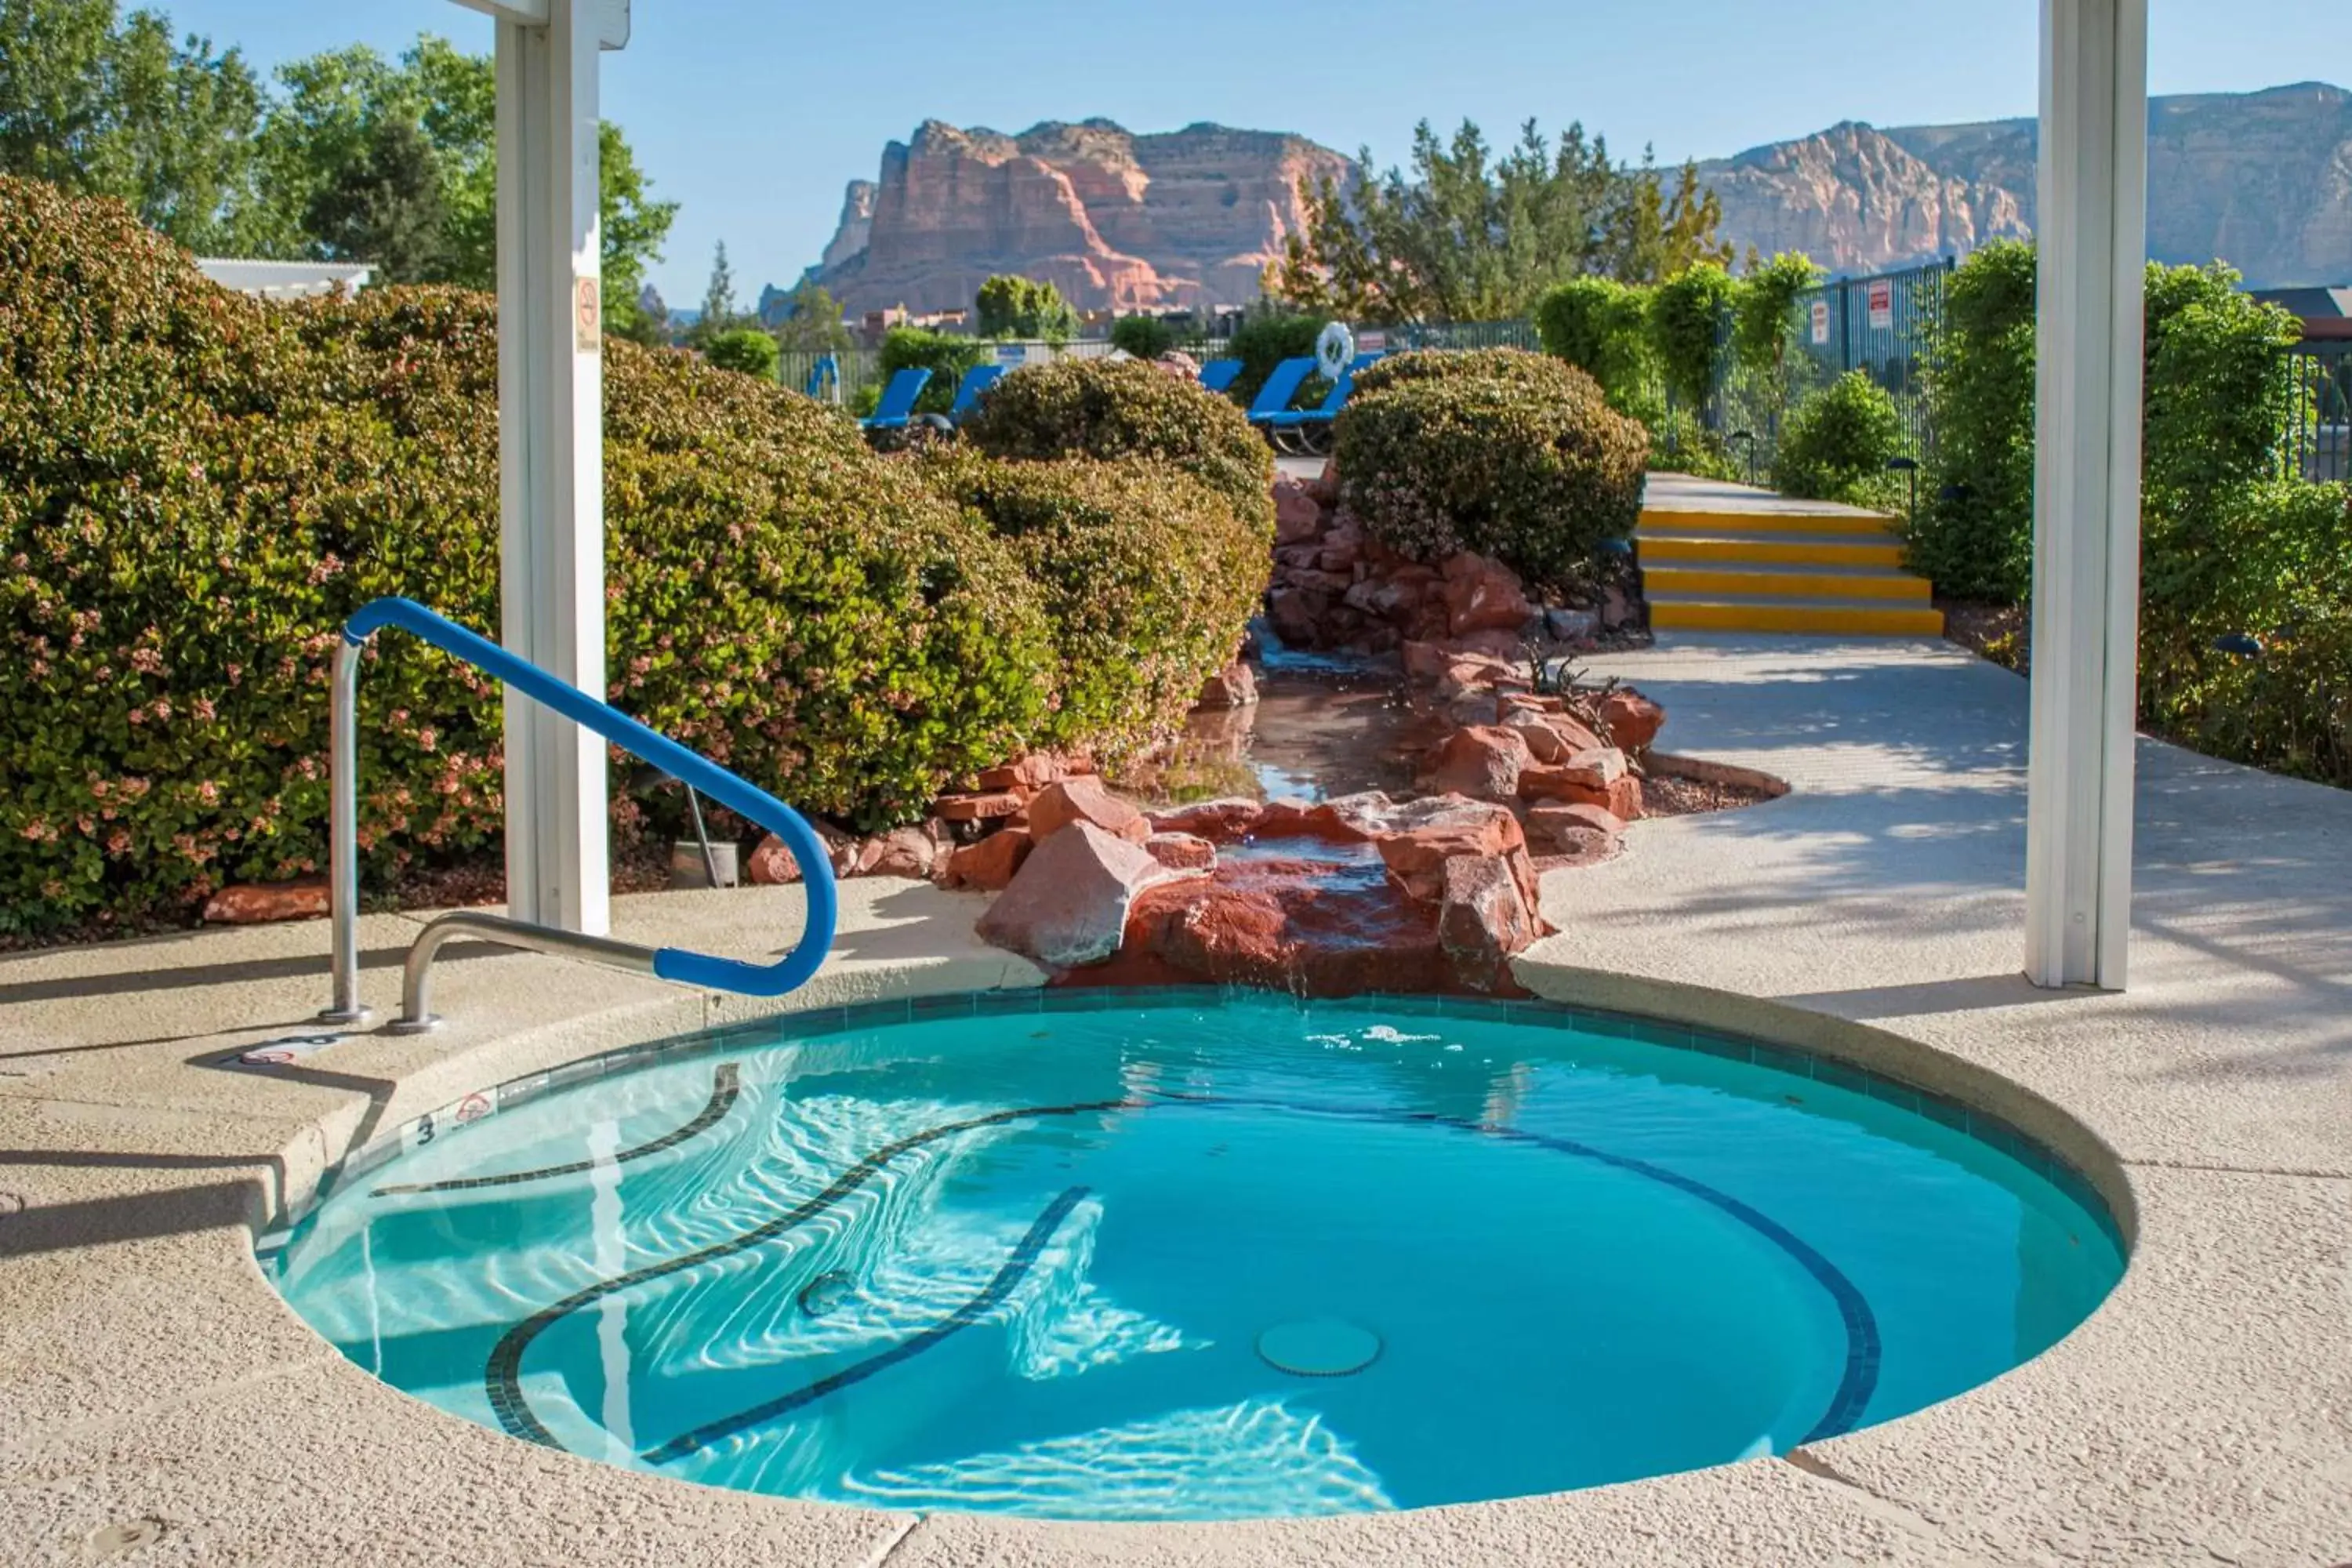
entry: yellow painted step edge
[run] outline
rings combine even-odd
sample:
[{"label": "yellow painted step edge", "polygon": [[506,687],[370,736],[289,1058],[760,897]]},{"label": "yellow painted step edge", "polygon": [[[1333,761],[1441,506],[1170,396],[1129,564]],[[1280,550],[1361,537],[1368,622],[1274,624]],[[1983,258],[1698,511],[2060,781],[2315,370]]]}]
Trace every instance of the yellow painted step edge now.
[{"label": "yellow painted step edge", "polygon": [[1650,592],[1698,597],[1713,594],[1785,595],[1803,597],[1926,603],[1932,599],[1932,584],[1926,579],[1908,574],[1884,576],[1830,572],[1769,572],[1744,570],[1739,564],[1692,565],[1656,562],[1645,568],[1645,584]]},{"label": "yellow painted step edge", "polygon": [[1638,542],[1638,556],[1644,564],[1659,561],[1702,562],[1721,565],[1744,562],[1790,564],[1901,566],[1905,550],[1899,542],[1790,542],[1760,537],[1748,540],[1645,538]]},{"label": "yellow painted step edge", "polygon": [[1895,519],[1870,514],[1738,511],[1716,512],[1666,509],[1643,510],[1639,522],[1643,531],[1664,530],[1685,531],[1756,533],[1789,532],[1810,533],[1885,533],[1894,527]]},{"label": "yellow painted step edge", "polygon": [[1937,610],[1805,605],[1762,605],[1744,604],[1664,603],[1651,602],[1651,623],[1654,628],[1794,633],[1815,632],[1891,636],[1941,636],[1944,625],[1942,613]]}]

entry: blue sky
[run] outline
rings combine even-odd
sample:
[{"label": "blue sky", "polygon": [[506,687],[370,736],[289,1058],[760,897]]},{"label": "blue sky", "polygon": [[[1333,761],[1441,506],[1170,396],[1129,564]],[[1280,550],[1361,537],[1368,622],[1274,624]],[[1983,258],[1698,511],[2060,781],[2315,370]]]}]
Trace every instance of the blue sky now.
[{"label": "blue sky", "polygon": [[[675,304],[699,300],[714,240],[727,241],[740,293],[793,279],[829,237],[846,180],[874,175],[882,145],[929,117],[1015,132],[1042,120],[1108,116],[1140,132],[1203,121],[1297,132],[1351,153],[1368,142],[1382,163],[1402,156],[1419,117],[1449,128],[1466,114],[1497,140],[1531,114],[1553,130],[1580,119],[1625,157],[1654,142],[1662,160],[1720,155],[1852,118],[1885,125],[2027,115],[2035,108],[2037,6],[2033,0],[1821,0],[1774,7],[1734,1],[1370,0],[1285,8],[1221,0],[1171,5],[1015,0],[929,9],[726,0],[636,0],[631,47],[605,58],[605,112],[624,125],[659,194],[684,205],[656,282]],[[2151,84],[2158,92],[2240,90],[2314,78],[2352,86],[2352,42],[2340,0],[2152,0]],[[338,7],[307,0],[143,0],[264,67],[353,41],[396,51],[426,29],[487,52],[490,23],[447,0],[373,0]]]}]

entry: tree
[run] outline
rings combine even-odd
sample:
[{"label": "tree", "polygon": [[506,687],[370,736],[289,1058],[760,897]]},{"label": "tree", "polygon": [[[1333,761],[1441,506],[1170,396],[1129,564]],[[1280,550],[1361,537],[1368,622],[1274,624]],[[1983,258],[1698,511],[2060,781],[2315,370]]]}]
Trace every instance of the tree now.
[{"label": "tree", "polygon": [[785,352],[804,353],[839,352],[852,347],[854,340],[844,321],[842,308],[829,291],[810,278],[803,278],[788,297],[783,318],[774,330],[779,347]]},{"label": "tree", "polygon": [[739,314],[736,303],[731,270],[723,239],[716,243],[713,261],[698,320],[694,330],[696,340],[706,343],[731,329],[736,323]]},{"label": "tree", "polygon": [[0,0],[0,172],[40,178],[75,192],[121,198],[148,224],[193,249],[227,249],[243,213],[254,205],[255,139],[262,113],[261,85],[236,49],[215,56],[208,40],[192,36],[175,47],[167,17],[143,9],[119,19],[115,0]]},{"label": "tree", "polygon": [[1664,282],[1705,263],[1727,270],[1733,260],[1732,247],[1717,236],[1722,216],[1720,201],[1712,189],[1700,185],[1695,163],[1686,162],[1680,169],[1675,193],[1669,198],[1652,154],[1646,150],[1642,166],[1624,174],[1626,184],[1610,215],[1599,252],[1605,270],[1621,281],[1643,284]]},{"label": "tree", "polygon": [[304,217],[305,227],[331,259],[372,262],[376,282],[413,284],[439,277],[444,264],[446,212],[437,162],[421,129],[407,121],[384,117],[377,121],[361,155],[344,166],[314,195]]},{"label": "tree", "polygon": [[[1349,190],[1327,177],[1305,195],[1307,232],[1290,237],[1265,283],[1269,295],[1303,310],[1385,322],[1496,320],[1526,315],[1550,289],[1580,274],[1601,272],[1630,280],[1650,280],[1619,264],[1620,235],[1655,231],[1660,250],[1670,224],[1654,169],[1625,170],[1612,163],[1605,142],[1574,124],[1552,142],[1531,119],[1510,149],[1496,156],[1475,122],[1466,121],[1449,141],[1441,141],[1426,121],[1415,128],[1411,172],[1395,167]],[[1684,248],[1698,254],[1697,233],[1711,244],[1720,208],[1685,168],[1691,215],[1676,233]]]},{"label": "tree", "polygon": [[[351,166],[367,157],[382,122],[401,120],[418,129],[435,158],[443,216],[438,264],[428,280],[488,290],[496,279],[495,77],[490,58],[465,53],[443,38],[425,34],[396,62],[364,46],[329,51],[284,65],[257,142],[257,188],[267,195],[241,216],[244,250],[250,254],[289,258],[324,255],[328,247],[305,221],[320,191],[348,179]],[[606,121],[600,125],[600,258],[609,327],[632,329],[635,294],[668,234],[677,205],[649,199],[647,183],[620,128]]]},{"label": "tree", "polygon": [[986,279],[977,292],[976,328],[979,335],[991,338],[1042,341],[1059,345],[1075,335],[1078,323],[1076,311],[1054,284],[1016,275],[998,275]]}]

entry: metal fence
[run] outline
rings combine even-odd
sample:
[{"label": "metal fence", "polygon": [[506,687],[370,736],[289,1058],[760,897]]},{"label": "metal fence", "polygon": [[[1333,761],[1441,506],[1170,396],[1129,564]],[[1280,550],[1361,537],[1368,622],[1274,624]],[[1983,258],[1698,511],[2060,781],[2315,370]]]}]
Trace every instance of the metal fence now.
[{"label": "metal fence", "polygon": [[2284,372],[2295,387],[2294,412],[2282,464],[2283,471],[2317,480],[2352,481],[2352,341],[2315,341],[2300,343],[2286,355]]},{"label": "metal fence", "polygon": [[[1935,429],[1926,373],[1953,264],[1947,260],[1890,273],[1830,281],[1799,298],[1790,353],[1779,374],[1756,372],[1737,363],[1727,342],[1717,384],[1696,417],[1710,439],[1756,478],[1769,474],[1785,417],[1807,396],[1850,372],[1861,371],[1892,396],[1907,433],[1907,454],[1924,463],[1933,451]],[[2325,480],[2352,481],[2352,341],[2300,343],[2284,357],[2283,370],[2296,384],[2295,417],[2281,456],[2281,471]],[[1391,350],[1508,347],[1540,352],[1540,339],[1531,321],[1357,327],[1357,335]],[[1108,341],[1088,339],[1055,346],[1042,342],[994,344],[1000,363],[1028,364],[1061,357],[1099,357],[1114,352]],[[883,381],[877,348],[855,348],[834,354],[844,401]],[[808,390],[820,353],[789,351],[780,357],[779,379],[796,390]],[[1664,438],[1671,447],[1687,427],[1662,386],[1650,389],[1650,400],[1670,412]],[[1209,340],[1186,348],[1203,362],[1223,353],[1224,343]]]}]

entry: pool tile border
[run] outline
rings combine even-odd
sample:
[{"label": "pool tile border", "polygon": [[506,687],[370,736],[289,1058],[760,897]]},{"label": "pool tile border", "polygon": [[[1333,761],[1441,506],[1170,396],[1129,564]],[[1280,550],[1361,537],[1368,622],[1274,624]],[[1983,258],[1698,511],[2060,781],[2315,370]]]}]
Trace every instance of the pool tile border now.
[{"label": "pool tile border", "polygon": [[[1220,987],[1182,986],[1013,988],[905,996],[779,1013],[683,1036],[634,1044],[511,1079],[426,1111],[378,1135],[330,1165],[304,1200],[269,1225],[271,1237],[293,1229],[342,1184],[375,1170],[424,1138],[446,1134],[551,1092],[584,1082],[718,1053],[747,1043],[813,1038],[920,1021],[1060,1013],[1111,1012],[1162,1005],[1221,1005],[1231,997],[1279,994]],[[2122,1252],[2130,1248],[2112,1205],[2094,1182],[2066,1157],[2000,1116],[1930,1088],[1839,1058],[1723,1031],[1542,999],[1497,999],[1446,995],[1369,994],[1344,1002],[1377,1005],[1398,1016],[1509,1022],[1576,1029],[1591,1035],[1707,1055],[1819,1082],[1914,1112],[1988,1146],[2041,1176],[2090,1215]]]}]

